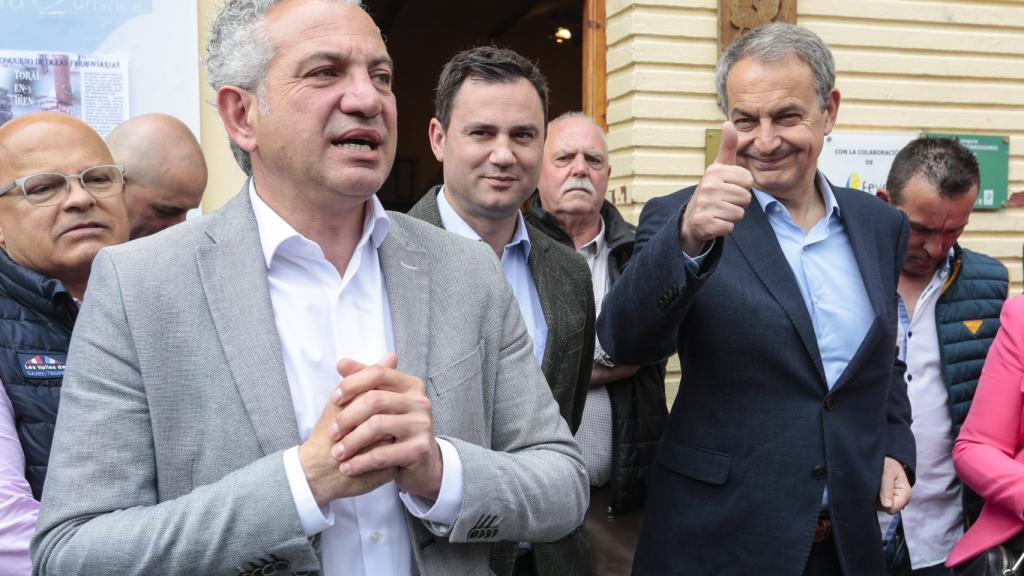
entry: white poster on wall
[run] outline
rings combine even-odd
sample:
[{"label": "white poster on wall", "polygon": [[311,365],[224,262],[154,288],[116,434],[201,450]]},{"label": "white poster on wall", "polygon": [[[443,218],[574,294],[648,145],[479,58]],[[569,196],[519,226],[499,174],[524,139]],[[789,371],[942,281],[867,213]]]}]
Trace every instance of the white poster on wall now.
[{"label": "white poster on wall", "polygon": [[888,173],[896,154],[907,144],[917,137],[918,133],[874,133],[835,132],[825,137],[823,149],[818,161],[819,168],[832,184],[860,190],[874,194],[885,185]]},{"label": "white poster on wall", "polygon": [[[123,103],[129,117],[155,112],[170,114],[184,121],[198,138],[199,132],[199,67],[197,17],[197,3],[185,0],[0,0],[0,36],[3,50],[34,55],[66,55],[80,62],[117,61],[123,68],[114,75],[78,75],[79,97],[88,98],[88,93],[109,95],[120,94],[120,100],[80,100],[71,105],[93,109],[81,117],[102,134],[108,132],[113,107]],[[54,93],[53,100],[67,107],[67,95]],[[40,90],[50,81],[41,79]],[[118,81],[127,82],[124,86],[117,86]],[[12,101],[12,115],[17,115]],[[95,106],[103,106],[102,114]]]},{"label": "white poster on wall", "polygon": [[115,56],[62,54],[58,53],[38,54],[27,52],[0,50],[0,124],[26,113],[44,111],[62,112],[81,119],[91,125],[100,135],[105,136],[116,126],[128,118],[128,67],[124,58]]}]

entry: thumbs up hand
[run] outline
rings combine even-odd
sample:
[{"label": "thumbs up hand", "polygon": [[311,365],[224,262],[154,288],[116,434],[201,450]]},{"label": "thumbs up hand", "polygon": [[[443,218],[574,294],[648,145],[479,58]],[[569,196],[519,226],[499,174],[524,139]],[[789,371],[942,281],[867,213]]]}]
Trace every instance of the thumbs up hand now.
[{"label": "thumbs up hand", "polygon": [[737,129],[728,121],[722,124],[720,149],[714,163],[708,167],[696,190],[689,201],[682,219],[679,235],[684,252],[691,256],[700,255],[708,241],[730,234],[735,224],[743,218],[746,208],[752,199],[753,176],[746,168],[736,165],[738,141]]}]

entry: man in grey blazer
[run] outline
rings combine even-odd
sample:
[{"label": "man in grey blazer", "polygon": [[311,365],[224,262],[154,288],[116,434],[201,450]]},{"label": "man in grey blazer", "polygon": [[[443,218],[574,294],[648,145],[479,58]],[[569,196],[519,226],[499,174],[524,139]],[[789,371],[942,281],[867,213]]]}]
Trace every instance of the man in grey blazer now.
[{"label": "man in grey blazer", "polygon": [[378,30],[360,6],[339,0],[231,1],[223,7],[212,29],[207,72],[237,160],[251,177],[240,195],[218,212],[99,255],[72,345],[33,556],[36,574],[423,574],[488,574],[489,542],[508,540],[556,541],[580,524],[587,504],[585,471],[577,448],[545,385],[511,292],[489,250],[400,215],[385,213],[374,195],[393,164],[397,111],[391,87],[392,65]]},{"label": "man in grey blazer", "polygon": [[[539,182],[547,108],[547,85],[535,64],[511,50],[487,46],[469,49],[456,54],[442,69],[436,90],[435,115],[429,126],[430,143],[436,158],[443,163],[444,184],[429,191],[408,214],[489,246],[508,279],[533,342],[533,351],[564,418],[574,433],[579,426],[589,385],[593,355],[595,312],[589,268],[582,257],[525,222],[519,210]],[[562,576],[590,573],[589,553],[581,532],[555,545],[497,546],[491,569],[500,574],[532,574]]]}]

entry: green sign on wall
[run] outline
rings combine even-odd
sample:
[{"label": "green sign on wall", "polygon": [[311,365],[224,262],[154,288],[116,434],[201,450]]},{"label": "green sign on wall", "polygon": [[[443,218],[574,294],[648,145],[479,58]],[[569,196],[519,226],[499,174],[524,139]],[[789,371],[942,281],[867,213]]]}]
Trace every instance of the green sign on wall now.
[{"label": "green sign on wall", "polygon": [[928,133],[928,137],[940,137],[955,138],[959,140],[961,144],[973,152],[978,160],[981,178],[978,196],[975,205],[975,209],[1001,209],[1007,200],[1008,190],[1009,160],[1009,139],[1005,136],[994,136]]}]

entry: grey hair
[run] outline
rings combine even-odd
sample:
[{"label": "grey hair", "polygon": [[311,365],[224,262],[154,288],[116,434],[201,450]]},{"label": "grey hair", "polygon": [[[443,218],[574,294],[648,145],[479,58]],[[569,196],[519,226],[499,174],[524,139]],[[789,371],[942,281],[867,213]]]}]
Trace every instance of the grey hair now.
[{"label": "grey hair", "polygon": [[594,126],[600,134],[606,150],[608,149],[607,137],[604,128],[599,124],[595,118],[581,111],[570,111],[564,113],[553,119],[548,124],[548,134],[553,125],[564,120],[577,119],[583,120]]},{"label": "grey hair", "polygon": [[[205,63],[208,83],[215,92],[224,86],[234,86],[257,94],[261,110],[265,108],[264,82],[268,65],[275,53],[264,26],[267,13],[278,4],[286,0],[225,0],[211,27]],[[233,142],[229,143],[237,163],[246,175],[252,176],[252,166],[249,154]],[[355,6],[362,7],[362,0],[334,0]]]},{"label": "grey hair", "polygon": [[826,109],[830,94],[835,86],[835,66],[833,56],[830,50],[820,37],[805,28],[787,23],[776,22],[763,25],[740,36],[724,51],[719,60],[715,70],[719,105],[725,116],[729,117],[729,106],[726,88],[727,77],[732,67],[741,60],[748,57],[767,64],[776,63],[791,55],[795,55],[811,69],[820,106],[822,110]]}]

